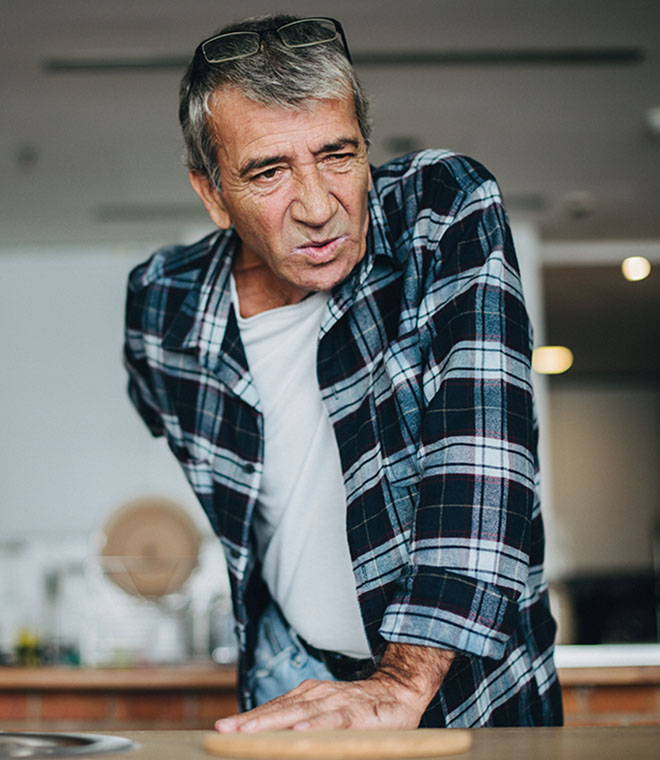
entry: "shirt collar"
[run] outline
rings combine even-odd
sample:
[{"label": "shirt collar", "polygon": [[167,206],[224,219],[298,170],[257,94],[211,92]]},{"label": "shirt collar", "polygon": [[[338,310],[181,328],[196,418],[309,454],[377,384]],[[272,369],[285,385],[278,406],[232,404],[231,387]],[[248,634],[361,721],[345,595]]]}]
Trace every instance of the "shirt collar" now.
[{"label": "shirt collar", "polygon": [[213,345],[218,345],[218,334],[221,341],[226,327],[231,299],[228,283],[232,262],[238,243],[238,237],[233,230],[219,231],[203,241],[209,249],[207,265],[202,267],[197,280],[184,300],[163,339],[163,347],[174,349],[200,349],[200,353],[209,353]]},{"label": "shirt collar", "polygon": [[[390,261],[396,268],[403,269],[407,255],[404,251],[399,250],[393,241],[383,202],[378,190],[378,182],[376,177],[373,182],[372,188],[369,194],[369,228],[373,258],[383,257]],[[401,210],[397,207],[396,211],[401,215]],[[376,171],[372,167],[372,174]]]}]

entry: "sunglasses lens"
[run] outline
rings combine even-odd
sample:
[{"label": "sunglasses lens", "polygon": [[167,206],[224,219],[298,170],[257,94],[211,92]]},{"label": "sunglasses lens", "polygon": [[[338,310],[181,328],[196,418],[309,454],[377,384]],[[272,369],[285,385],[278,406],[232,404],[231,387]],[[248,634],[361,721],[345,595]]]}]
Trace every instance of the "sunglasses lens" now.
[{"label": "sunglasses lens", "polygon": [[284,44],[290,47],[299,47],[329,42],[337,38],[337,34],[335,26],[331,21],[320,19],[308,19],[291,23],[279,28],[278,31],[280,38]]},{"label": "sunglasses lens", "polygon": [[252,32],[241,32],[237,33],[228,33],[208,40],[202,44],[202,51],[208,63],[216,63],[253,55],[259,50],[259,35]]}]

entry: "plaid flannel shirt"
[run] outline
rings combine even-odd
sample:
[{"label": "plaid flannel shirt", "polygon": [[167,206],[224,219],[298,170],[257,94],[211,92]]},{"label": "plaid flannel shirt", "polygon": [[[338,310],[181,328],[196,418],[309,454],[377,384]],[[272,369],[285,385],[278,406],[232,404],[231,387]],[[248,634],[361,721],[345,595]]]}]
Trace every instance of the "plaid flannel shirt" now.
[{"label": "plaid flannel shirt", "polygon": [[[421,725],[455,726],[561,723],[561,702],[553,658],[554,622],[550,616],[543,574],[543,531],[538,495],[537,439],[530,376],[531,335],[511,236],[496,181],[479,163],[449,152],[424,151],[373,169],[367,253],[348,278],[333,289],[318,337],[317,372],[321,395],[337,437],[347,498],[347,532],[357,592],[366,633],[374,652],[388,641],[448,648],[458,653],[446,680],[426,712]],[[239,682],[249,668],[256,621],[268,598],[259,570],[250,523],[258,497],[263,463],[263,430],[260,402],[247,365],[230,296],[229,272],[239,241],[231,230],[213,234],[194,245],[163,249],[130,274],[125,352],[130,396],[154,435],[165,435],[223,545],[227,559],[240,647]],[[242,705],[251,706],[243,687]]]}]

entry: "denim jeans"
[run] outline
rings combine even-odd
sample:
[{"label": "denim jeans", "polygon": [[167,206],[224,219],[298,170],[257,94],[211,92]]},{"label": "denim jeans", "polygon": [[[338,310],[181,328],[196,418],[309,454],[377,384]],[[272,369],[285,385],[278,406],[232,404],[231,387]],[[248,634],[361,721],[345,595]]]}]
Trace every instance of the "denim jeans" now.
[{"label": "denim jeans", "polygon": [[324,664],[311,657],[301,644],[296,633],[287,623],[274,605],[270,604],[259,621],[254,665],[248,675],[248,683],[255,707],[293,689],[306,679],[337,680],[327,669]]}]

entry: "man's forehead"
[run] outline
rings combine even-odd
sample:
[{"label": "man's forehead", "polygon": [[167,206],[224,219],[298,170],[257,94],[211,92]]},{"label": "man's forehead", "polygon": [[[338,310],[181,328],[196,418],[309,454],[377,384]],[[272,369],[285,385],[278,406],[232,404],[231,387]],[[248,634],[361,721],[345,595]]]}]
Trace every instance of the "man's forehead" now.
[{"label": "man's forehead", "polygon": [[337,99],[308,99],[297,105],[264,105],[253,100],[234,88],[223,88],[209,104],[213,131],[219,146],[234,155],[249,152],[255,148],[305,142],[312,151],[321,150],[324,145],[352,141],[361,142],[361,136],[352,97]]}]

